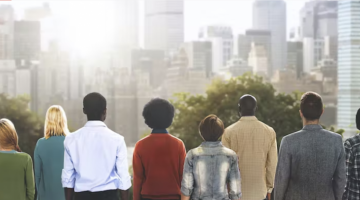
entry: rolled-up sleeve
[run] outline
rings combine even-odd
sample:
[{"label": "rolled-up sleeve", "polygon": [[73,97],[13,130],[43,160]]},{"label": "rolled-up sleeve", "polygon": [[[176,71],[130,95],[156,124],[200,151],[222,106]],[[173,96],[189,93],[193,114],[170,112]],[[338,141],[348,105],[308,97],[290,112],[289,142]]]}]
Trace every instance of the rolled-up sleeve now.
[{"label": "rolled-up sleeve", "polygon": [[71,155],[66,145],[66,141],[65,139],[64,146],[64,167],[62,171],[62,184],[63,188],[74,188],[75,186],[76,177],[76,173],[73,162],[71,158]]},{"label": "rolled-up sleeve", "polygon": [[118,189],[123,190],[128,190],[131,186],[131,178],[128,169],[127,153],[127,149],[126,144],[123,138],[121,138],[119,144],[116,160],[116,171],[120,179],[118,187]]},{"label": "rolled-up sleeve", "polygon": [[181,185],[181,193],[186,196],[191,196],[192,192],[193,192],[194,182],[193,170],[192,155],[192,151],[189,151],[189,152],[186,157],[185,160],[183,172],[183,177]]},{"label": "rolled-up sleeve", "polygon": [[229,182],[229,196],[232,200],[236,199],[236,200],[241,198],[242,194],[241,189],[241,180],[240,173],[238,165],[238,160],[237,156],[234,156],[234,158],[232,161],[230,169]]}]

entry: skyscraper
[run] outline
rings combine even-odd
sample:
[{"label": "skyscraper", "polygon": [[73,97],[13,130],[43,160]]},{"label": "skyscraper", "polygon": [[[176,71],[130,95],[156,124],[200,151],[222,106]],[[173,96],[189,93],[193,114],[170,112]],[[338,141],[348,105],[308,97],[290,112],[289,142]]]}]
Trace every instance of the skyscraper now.
[{"label": "skyscraper", "polygon": [[184,41],[184,0],[145,0],[145,48],[148,49],[169,51],[173,51],[179,48]]},{"label": "skyscraper", "polygon": [[40,22],[36,21],[16,21],[14,24],[14,58],[18,64],[23,60],[27,61],[38,60],[40,59],[41,42],[40,31],[41,33],[40,26]]},{"label": "skyscraper", "polygon": [[360,100],[359,96],[360,92],[360,0],[339,0],[338,19],[339,17],[338,28],[339,33],[338,42],[338,105],[337,120],[338,128],[346,129],[345,135],[348,137],[356,133],[355,118],[356,113],[360,106]]},{"label": "skyscraper", "polygon": [[14,11],[13,7],[9,5],[1,5],[0,8],[0,59],[4,60],[5,59],[13,59],[13,55],[14,51],[13,47],[14,37],[14,17],[15,19]]},{"label": "skyscraper", "polygon": [[286,3],[282,0],[256,0],[253,5],[253,29],[268,30],[271,32],[271,54],[272,65],[273,71],[286,68],[287,62],[287,45],[286,38],[287,40],[286,27]]},{"label": "skyscraper", "polygon": [[226,66],[227,61],[228,61],[232,58],[233,54],[234,39],[233,36],[232,28],[227,26],[217,26],[213,25],[215,26],[210,26],[204,27],[200,30],[199,35],[200,40],[205,41],[210,41],[212,44],[212,52],[213,64],[212,71],[215,72],[219,72],[220,69]]}]

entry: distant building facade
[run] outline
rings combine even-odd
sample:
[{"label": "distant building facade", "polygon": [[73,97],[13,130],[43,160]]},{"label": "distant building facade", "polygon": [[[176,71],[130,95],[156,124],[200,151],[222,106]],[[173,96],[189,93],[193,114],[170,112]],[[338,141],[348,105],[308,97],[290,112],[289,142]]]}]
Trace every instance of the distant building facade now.
[{"label": "distant building facade", "polygon": [[222,68],[220,74],[226,77],[230,76],[231,77],[236,77],[241,76],[246,73],[252,73],[253,71],[252,67],[248,65],[248,62],[238,56],[234,56],[231,60],[228,61],[226,67]]},{"label": "distant building facade", "polygon": [[41,35],[40,22],[36,21],[16,21],[14,24],[14,58],[18,65],[22,60],[29,61],[34,61],[34,60],[38,61],[40,57],[41,45]]},{"label": "distant building facade", "polygon": [[5,60],[11,60],[13,59],[14,51],[14,28],[15,12],[12,6],[8,5],[1,5],[0,8],[0,59]]},{"label": "distant building facade", "polygon": [[261,76],[265,78],[269,78],[269,74],[268,70],[269,62],[268,55],[265,47],[261,45],[257,45],[254,43],[252,43],[251,50],[249,56],[249,64],[253,69],[253,73],[257,75]]},{"label": "distant building facade", "polygon": [[196,69],[203,70],[206,72],[206,76],[210,78],[212,76],[213,72],[213,54],[212,43],[208,41],[196,41],[194,42],[187,42],[183,44],[183,47],[187,55],[188,61],[188,66],[186,66],[190,69]]},{"label": "distant building facade", "polygon": [[287,68],[294,70],[295,70],[296,74],[296,77],[299,78],[302,76],[303,72],[303,43],[301,42],[287,42],[288,48],[287,46],[288,54],[287,52],[288,57],[287,62],[288,60]]}]

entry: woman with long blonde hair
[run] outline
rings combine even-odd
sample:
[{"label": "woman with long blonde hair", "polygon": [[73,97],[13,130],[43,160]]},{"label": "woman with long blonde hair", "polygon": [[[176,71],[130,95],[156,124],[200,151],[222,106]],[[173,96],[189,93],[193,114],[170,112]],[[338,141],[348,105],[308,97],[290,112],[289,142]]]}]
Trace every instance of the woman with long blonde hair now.
[{"label": "woman with long blonde hair", "polygon": [[67,120],[65,112],[61,106],[56,105],[50,107],[47,112],[46,117],[44,131],[44,138],[39,139],[35,148],[34,158],[35,164],[35,173],[36,187],[38,194],[38,200],[64,200],[65,198],[64,191],[61,182],[61,175],[63,167],[64,157],[64,144],[65,137],[69,132],[67,124]]},{"label": "woman with long blonde hair", "polygon": [[0,119],[0,200],[34,200],[35,193],[34,178],[33,169],[33,165],[31,157],[27,153],[22,153],[18,145],[18,137],[17,133],[13,124],[10,120],[6,119]]}]

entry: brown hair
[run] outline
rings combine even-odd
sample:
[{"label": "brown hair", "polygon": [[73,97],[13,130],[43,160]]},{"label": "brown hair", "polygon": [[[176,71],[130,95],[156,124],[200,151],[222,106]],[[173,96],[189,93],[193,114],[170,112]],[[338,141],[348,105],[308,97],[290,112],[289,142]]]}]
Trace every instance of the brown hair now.
[{"label": "brown hair", "polygon": [[199,126],[199,130],[202,137],[205,141],[218,141],[219,138],[223,135],[224,131],[224,125],[222,121],[222,120],[215,115],[210,115],[208,116],[202,120]]},{"label": "brown hair", "polygon": [[302,113],[304,118],[307,120],[312,121],[320,119],[321,116],[323,112],[323,104],[322,99],[320,95],[314,92],[307,92],[302,96],[301,100],[300,109]]},{"label": "brown hair", "polygon": [[4,149],[11,149],[21,152],[21,150],[18,144],[18,137],[17,133],[13,124],[10,120],[6,119],[0,119],[0,147]]}]

